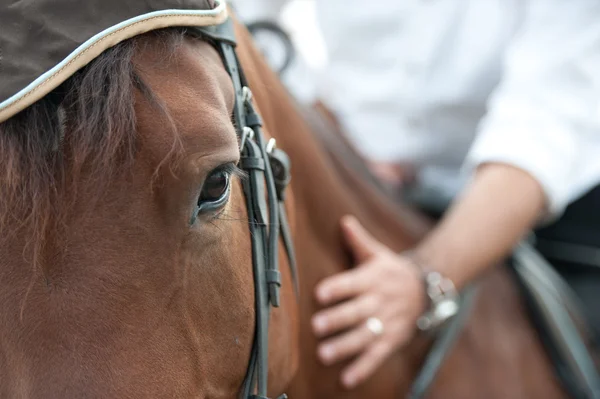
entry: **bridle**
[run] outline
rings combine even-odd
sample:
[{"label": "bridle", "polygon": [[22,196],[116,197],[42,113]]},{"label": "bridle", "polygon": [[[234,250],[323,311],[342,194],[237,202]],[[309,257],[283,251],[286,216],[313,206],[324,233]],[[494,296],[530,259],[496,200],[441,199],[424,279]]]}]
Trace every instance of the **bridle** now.
[{"label": "bridle", "polygon": [[[236,98],[233,116],[240,145],[241,156],[239,167],[249,175],[242,182],[248,214],[252,254],[255,296],[256,322],[254,340],[247,372],[241,391],[241,399],[267,399],[268,353],[268,330],[271,307],[280,307],[280,298],[281,276],[279,269],[279,240],[281,236],[287,255],[296,292],[298,295],[298,282],[293,244],[284,204],[285,190],[290,180],[290,161],[286,153],[275,147],[274,138],[266,144],[262,129],[262,122],[252,102],[252,95],[235,51],[236,43],[232,19],[228,18],[223,24],[189,30],[205,39],[212,41],[220,54],[226,69],[232,80]],[[285,394],[278,399],[287,398]]]},{"label": "bridle", "polygon": [[[288,258],[295,290],[298,296],[298,281],[294,250],[284,204],[285,190],[290,180],[290,160],[283,151],[274,147],[274,140],[266,144],[262,131],[262,122],[253,105],[251,92],[235,51],[236,44],[232,20],[228,19],[224,24],[209,27],[195,28],[191,33],[196,32],[201,38],[210,40],[215,45],[232,80],[236,98],[233,116],[242,156],[239,165],[249,176],[242,182],[248,213],[252,253],[255,294],[256,324],[254,340],[247,372],[240,394],[240,399],[267,399],[268,353],[268,326],[271,307],[278,307],[280,303],[281,276],[278,267],[278,243],[281,236]],[[442,362],[461,330],[469,311],[469,306],[461,306],[460,316],[453,319],[440,335],[411,387],[410,398],[420,398],[424,396],[436,375]],[[464,297],[464,304],[472,303],[473,293]],[[277,399],[284,399],[288,396],[283,394]]]},{"label": "bridle", "polygon": [[[278,243],[281,236],[288,258],[295,290],[298,295],[298,282],[294,250],[284,205],[285,191],[290,179],[290,160],[283,151],[274,147],[274,140],[266,144],[262,131],[262,122],[253,105],[251,92],[235,52],[236,44],[232,20],[228,19],[222,24],[208,27],[196,28],[192,31],[215,45],[232,80],[236,99],[233,115],[242,155],[239,166],[249,175],[242,183],[248,213],[251,243],[255,293],[256,323],[254,340],[247,372],[241,391],[240,399],[267,399],[268,353],[268,326],[271,307],[278,307],[280,303],[281,276],[278,267]],[[460,314],[452,320],[439,336],[411,387],[410,398],[420,398],[425,395],[437,373],[441,364],[458,336],[466,320],[472,300],[474,296],[473,291],[463,297]],[[283,394],[277,399],[284,399],[288,397]]]}]

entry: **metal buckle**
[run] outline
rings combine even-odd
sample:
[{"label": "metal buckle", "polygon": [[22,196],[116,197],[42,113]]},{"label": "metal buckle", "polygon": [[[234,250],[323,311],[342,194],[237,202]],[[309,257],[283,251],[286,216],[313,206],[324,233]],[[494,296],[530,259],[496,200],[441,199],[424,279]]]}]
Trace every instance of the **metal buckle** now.
[{"label": "metal buckle", "polygon": [[240,141],[240,151],[244,151],[243,150],[248,139],[252,140],[254,137],[254,131],[251,127],[244,126],[242,130],[242,135]]},{"label": "metal buckle", "polygon": [[267,154],[271,154],[276,147],[276,140],[273,138],[271,138],[268,142],[265,149],[266,149]]},{"label": "metal buckle", "polygon": [[245,85],[242,89],[242,97],[245,104],[249,103],[252,99],[253,95],[251,90],[246,86]]}]

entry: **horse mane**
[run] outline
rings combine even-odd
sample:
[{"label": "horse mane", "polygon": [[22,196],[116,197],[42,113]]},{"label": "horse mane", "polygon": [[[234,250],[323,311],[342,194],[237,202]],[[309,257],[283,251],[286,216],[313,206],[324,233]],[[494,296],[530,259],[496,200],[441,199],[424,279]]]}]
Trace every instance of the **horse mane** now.
[{"label": "horse mane", "polygon": [[[146,36],[159,35],[165,42],[165,49],[173,49],[183,39],[182,29],[170,28],[139,36],[121,43],[109,49],[42,99],[0,125],[0,157],[4,164],[0,174],[0,241],[25,232],[31,250],[32,258],[28,260],[39,266],[50,236],[59,236],[68,223],[69,212],[80,194],[98,201],[109,186],[131,169],[138,149],[138,138],[136,133],[135,94],[137,90],[173,123],[162,102],[154,96],[135,69],[133,58]],[[180,143],[175,136],[172,154]]]}]

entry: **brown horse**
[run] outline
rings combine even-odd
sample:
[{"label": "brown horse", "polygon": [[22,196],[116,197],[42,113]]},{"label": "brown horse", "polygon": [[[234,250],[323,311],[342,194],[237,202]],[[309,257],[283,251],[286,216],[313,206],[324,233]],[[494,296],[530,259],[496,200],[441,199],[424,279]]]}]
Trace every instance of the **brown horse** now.
[{"label": "brown horse", "polygon": [[[234,99],[231,82],[214,47],[175,28],[139,36],[112,47],[45,98],[0,125],[0,151],[4,165],[0,201],[0,299],[0,398],[236,398],[246,372],[254,330],[253,279],[245,205],[234,167],[240,156],[231,118]],[[364,397],[389,398],[404,395],[430,343],[425,338],[416,338],[414,344],[388,361],[376,376],[353,392],[343,392],[337,383],[339,367],[325,368],[315,359],[316,342],[309,329],[309,318],[315,309],[311,290],[321,278],[353,265],[337,231],[340,216],[355,213],[375,235],[398,250],[411,246],[425,232],[425,221],[407,211],[401,213],[373,190],[356,190],[333,166],[271,71],[266,67],[245,31],[238,30],[240,59],[251,83],[268,132],[293,160],[293,180],[287,203],[297,248],[301,285],[300,303],[296,302],[287,265],[283,265],[282,305],[272,313],[270,335],[270,393],[288,392],[292,398]],[[561,397],[539,344],[525,317],[512,283],[500,270],[483,283],[478,304],[467,329],[440,376],[433,394],[445,397]],[[190,215],[198,202],[209,205],[190,228]]]}]

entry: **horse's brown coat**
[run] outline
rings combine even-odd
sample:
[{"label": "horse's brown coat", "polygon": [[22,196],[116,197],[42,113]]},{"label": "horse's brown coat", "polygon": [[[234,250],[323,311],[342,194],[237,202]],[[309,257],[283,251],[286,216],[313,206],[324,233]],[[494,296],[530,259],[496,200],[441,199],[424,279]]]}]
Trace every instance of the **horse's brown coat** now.
[{"label": "horse's brown coat", "polygon": [[[0,398],[175,398],[194,397],[231,398],[237,394],[246,370],[254,328],[253,283],[247,225],[241,221],[211,220],[205,216],[191,228],[189,220],[203,180],[212,169],[226,162],[235,162],[239,158],[237,139],[229,117],[233,104],[232,86],[217,53],[209,44],[195,39],[186,39],[171,52],[164,45],[178,42],[167,36],[149,35],[136,41],[141,50],[134,61],[139,73],[158,98],[162,99],[176,125],[181,146],[178,166],[157,168],[173,149],[174,138],[170,121],[139,91],[136,96],[138,150],[131,170],[109,185],[90,213],[90,195],[82,192],[70,212],[63,240],[65,247],[61,257],[46,259],[48,273],[32,272],[32,267],[23,256],[27,236],[25,231],[0,246]],[[245,205],[239,184],[235,184],[227,212],[244,221]]]}]

